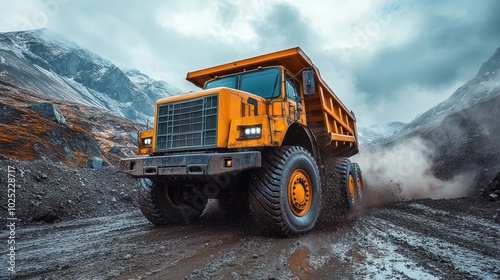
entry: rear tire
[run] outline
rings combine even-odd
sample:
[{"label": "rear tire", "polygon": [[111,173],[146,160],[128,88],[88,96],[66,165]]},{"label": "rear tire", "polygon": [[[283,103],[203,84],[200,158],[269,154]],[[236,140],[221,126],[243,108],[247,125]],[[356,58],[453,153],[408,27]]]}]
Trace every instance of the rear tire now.
[{"label": "rear tire", "polygon": [[179,224],[183,223],[188,224],[194,221],[200,217],[207,204],[207,199],[195,186],[169,186],[166,182],[156,181],[141,178],[139,181],[139,202],[140,208],[144,216],[152,223],[156,225]]},{"label": "rear tire", "polygon": [[279,234],[291,237],[309,232],[314,226],[318,218],[321,202],[321,185],[318,167],[311,154],[301,147],[295,146],[284,146],[270,149],[262,155],[262,167],[251,174],[249,189],[249,199],[251,214],[258,223]]},{"label": "rear tire", "polygon": [[356,175],[353,164],[351,163],[350,159],[346,158],[338,158],[334,160],[335,178],[335,188],[339,189],[341,194],[341,204],[344,211],[346,213],[355,207],[358,203],[358,195],[356,179]]}]

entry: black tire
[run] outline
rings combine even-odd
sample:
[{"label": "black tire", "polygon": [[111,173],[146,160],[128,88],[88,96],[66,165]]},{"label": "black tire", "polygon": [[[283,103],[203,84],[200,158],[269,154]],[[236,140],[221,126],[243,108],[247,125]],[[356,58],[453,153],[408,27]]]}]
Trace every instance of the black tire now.
[{"label": "black tire", "polygon": [[350,159],[346,158],[338,158],[334,160],[334,172],[335,178],[334,183],[336,188],[340,190],[341,198],[341,206],[345,214],[350,210],[354,208],[358,203],[358,198],[356,180],[356,176],[353,164],[351,163]]},{"label": "black tire", "polygon": [[361,169],[357,163],[353,163],[353,167],[355,175],[356,184],[357,190],[358,203],[363,201],[364,193],[364,183]]},{"label": "black tire", "polygon": [[139,202],[140,208],[144,216],[152,223],[156,225],[179,224],[188,224],[199,218],[206,206],[208,199],[199,190],[194,187],[188,186],[169,186],[166,182],[156,181],[152,181],[148,179],[139,179]]},{"label": "black tire", "polygon": [[[254,171],[251,175],[249,187],[249,201],[251,213],[255,220],[265,228],[282,235],[290,237],[300,235],[308,232],[314,227],[319,215],[321,203],[321,185],[319,171],[316,163],[311,154],[302,147],[292,146],[284,146],[270,149],[264,152],[262,158],[262,167]],[[298,189],[297,193],[290,191],[292,189]]]}]

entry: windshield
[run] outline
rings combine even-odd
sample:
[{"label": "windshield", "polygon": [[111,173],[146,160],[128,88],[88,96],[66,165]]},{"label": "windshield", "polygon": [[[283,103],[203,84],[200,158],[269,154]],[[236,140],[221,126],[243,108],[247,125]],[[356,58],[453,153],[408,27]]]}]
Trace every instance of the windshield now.
[{"label": "windshield", "polygon": [[266,98],[273,98],[280,94],[281,68],[266,68],[257,70],[246,72],[211,80],[206,83],[204,88],[207,89],[218,87],[227,87],[241,90]]},{"label": "windshield", "polygon": [[219,87],[237,88],[237,77],[236,75],[234,76],[229,76],[217,79],[212,80],[206,83],[205,85],[205,89],[207,89]]}]

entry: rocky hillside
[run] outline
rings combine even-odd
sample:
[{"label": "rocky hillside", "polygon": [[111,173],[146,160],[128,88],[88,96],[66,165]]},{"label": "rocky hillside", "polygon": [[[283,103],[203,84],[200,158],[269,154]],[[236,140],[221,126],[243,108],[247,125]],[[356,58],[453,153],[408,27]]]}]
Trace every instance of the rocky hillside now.
[{"label": "rocky hillside", "polygon": [[41,159],[52,162],[59,162],[66,166],[79,167],[84,166],[89,158],[99,157],[109,163],[116,163],[120,157],[134,154],[136,147],[134,137],[138,137],[136,131],[143,129],[143,125],[117,116],[102,109],[73,102],[64,101],[43,96],[31,91],[8,82],[0,78],[0,156],[21,160],[30,160]]},{"label": "rocky hillside", "polygon": [[[61,221],[70,219],[117,214],[136,209],[136,180],[122,173],[118,173],[115,166],[120,158],[135,155],[137,131],[145,129],[143,125],[115,115],[105,110],[72,102],[46,97],[6,81],[0,77],[0,171],[4,174],[13,174],[15,179],[16,217],[21,224]],[[1,176],[0,183],[7,187],[7,176]],[[6,224],[6,215],[0,215],[0,222]],[[6,203],[0,209],[7,212]]]},{"label": "rocky hillside", "polygon": [[0,33],[0,78],[45,96],[58,99],[67,100],[112,111],[123,117],[145,123],[147,119],[151,120],[154,113],[154,103],[160,98],[181,93],[179,89],[162,81],[155,81],[136,70],[121,70],[112,63],[89,51],[80,47],[59,34],[44,29],[40,30]]},{"label": "rocky hillside", "polygon": [[476,76],[461,87],[446,100],[422,115],[407,126],[402,130],[410,135],[417,133],[421,135],[435,152],[433,159],[433,171],[437,177],[446,180],[468,172],[475,172],[478,186],[484,186],[500,169],[500,121],[500,72],[500,48],[481,66]]},{"label": "rocky hillside", "polygon": [[[369,148],[371,152],[375,151],[377,160],[369,163],[371,169],[377,172],[373,176],[384,176],[381,170],[386,173],[390,172],[395,173],[399,169],[403,170],[396,176],[401,178],[399,185],[412,185],[414,180],[421,185],[425,185],[423,177],[428,181],[428,193],[435,193],[436,186],[452,182],[447,192],[452,198],[454,194],[463,194],[463,185],[469,185],[469,192],[477,193],[481,189],[486,187],[490,181],[500,169],[500,103],[500,48],[493,54],[480,68],[476,76],[459,88],[446,100],[421,115],[404,127],[392,138]],[[421,170],[421,177],[416,175],[410,178],[407,174]],[[453,185],[460,185],[462,190],[454,189]],[[383,161],[389,163],[384,166]]]}]

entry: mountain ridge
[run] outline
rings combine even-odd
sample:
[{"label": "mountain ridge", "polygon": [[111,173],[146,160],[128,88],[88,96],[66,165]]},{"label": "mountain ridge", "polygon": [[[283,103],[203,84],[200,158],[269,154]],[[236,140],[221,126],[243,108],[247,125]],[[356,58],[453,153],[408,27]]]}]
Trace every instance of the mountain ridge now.
[{"label": "mountain ridge", "polygon": [[457,89],[449,98],[425,112],[421,114],[407,125],[401,129],[401,134],[413,133],[429,127],[438,126],[440,122],[447,116],[481,102],[497,96],[500,91],[500,46],[488,60],[483,63],[477,72],[476,76]]},{"label": "mountain ridge", "polygon": [[[0,33],[0,76],[9,81],[49,97],[66,100],[74,101],[87,105],[99,107],[114,112],[119,115],[136,121],[145,122],[152,119],[156,100],[169,96],[180,94],[181,90],[163,81],[155,81],[139,71],[122,70],[111,62],[92,52],[80,47],[63,36],[46,29]],[[141,82],[133,79],[140,75]]]},{"label": "mountain ridge", "polygon": [[[401,178],[405,178],[399,183],[403,186],[413,181],[424,182],[430,182],[430,189],[445,185],[454,187],[449,190],[460,194],[465,186],[470,193],[477,193],[480,189],[485,187],[500,169],[500,107],[500,48],[498,48],[489,59],[481,65],[476,75],[459,88],[447,99],[420,115],[404,127],[392,137],[384,139],[367,148],[368,153],[377,160],[370,159],[365,161],[371,170],[395,170],[404,166],[409,169],[401,174],[396,174]],[[366,176],[379,177],[383,175],[377,173]],[[415,169],[422,171],[420,175],[415,173]]]}]

